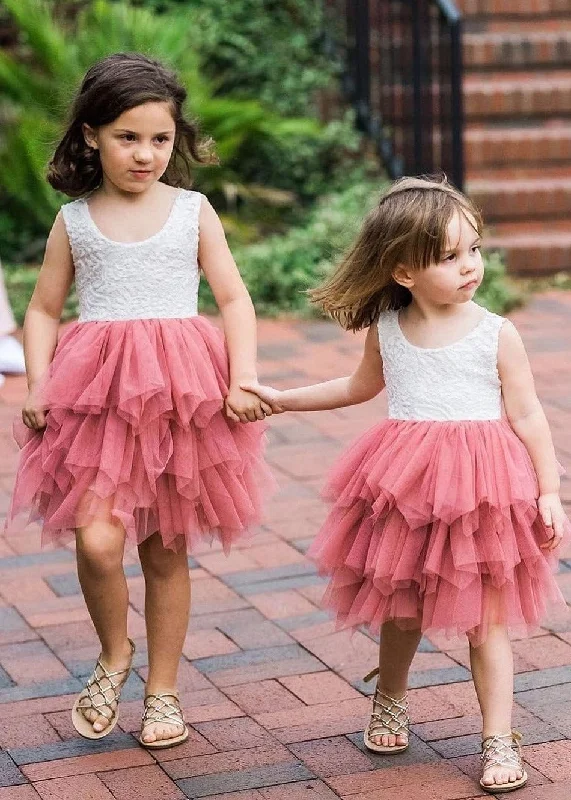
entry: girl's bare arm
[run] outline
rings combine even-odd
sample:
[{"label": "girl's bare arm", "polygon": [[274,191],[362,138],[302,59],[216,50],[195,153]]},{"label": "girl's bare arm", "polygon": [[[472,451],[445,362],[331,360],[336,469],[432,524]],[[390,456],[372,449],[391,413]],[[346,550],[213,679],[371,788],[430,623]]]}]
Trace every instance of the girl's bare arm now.
[{"label": "girl's bare arm", "polygon": [[64,304],[74,277],[74,267],[68,238],[61,211],[57,216],[47,241],[44,259],[33,294],[26,312],[24,324],[24,348],[29,395],[23,410],[23,419],[28,426],[37,429],[45,427],[44,412],[39,401],[35,394],[35,390],[41,378],[46,372],[53,357],[57,342],[59,323]]},{"label": "girl's bare arm", "polygon": [[271,405],[275,414],[285,411],[314,411],[338,408],[365,402],[380,393],[385,386],[378,337],[377,327],[374,323],[368,330],[363,353],[360,363],[352,375],[313,385],[281,391],[252,382],[242,385],[250,391],[254,391],[264,400]]},{"label": "girl's bare arm", "polygon": [[239,384],[257,380],[257,344],[255,311],[249,294],[243,282],[228,246],[222,225],[215,211],[207,200],[203,199],[200,212],[199,263],[212,290],[223,319],[230,364],[230,385],[226,403],[228,415],[235,420],[245,422],[264,418],[264,412],[271,413],[271,408],[262,404],[258,397],[241,389]]},{"label": "girl's bare arm", "polygon": [[507,417],[513,429],[528,451],[537,475],[540,495],[539,506],[545,524],[554,526],[554,537],[557,541],[561,538],[566,518],[559,498],[560,480],[557,462],[550,430],[545,414],[536,393],[534,381],[529,362],[522,340],[514,326],[507,320],[500,331],[498,355],[498,370],[502,386],[502,394]]}]

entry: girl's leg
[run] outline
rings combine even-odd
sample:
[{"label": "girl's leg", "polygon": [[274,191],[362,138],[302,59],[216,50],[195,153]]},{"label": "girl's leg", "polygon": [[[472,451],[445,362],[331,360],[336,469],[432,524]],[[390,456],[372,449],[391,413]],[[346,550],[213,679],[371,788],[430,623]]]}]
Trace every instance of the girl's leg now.
[{"label": "girl's leg", "polygon": [[[503,625],[494,625],[489,628],[485,641],[479,646],[470,646],[470,656],[473,678],[483,719],[483,739],[495,735],[512,733],[513,679],[513,654],[507,630]],[[483,780],[485,784],[504,784],[516,781],[523,775],[519,769],[496,766],[485,770]]]},{"label": "girl's leg", "polygon": [[[146,687],[146,694],[176,693],[178,668],[187,631],[190,607],[190,579],[186,551],[178,553],[163,547],[160,535],[155,533],[139,546],[139,553],[146,586],[145,603],[145,613],[148,643],[149,671]],[[181,734],[181,726],[173,724],[158,723],[147,725],[142,740],[149,742],[172,738]]]},{"label": "girl's leg", "polygon": [[[129,665],[131,657],[131,649],[127,635],[128,591],[122,564],[125,539],[123,526],[107,521],[100,520],[76,531],[76,551],[78,575],[88,610],[101,643],[101,661],[109,672],[121,670]],[[83,714],[93,725],[95,731],[100,732],[108,725],[108,719],[93,709],[84,709]]]},{"label": "girl's leg", "polygon": [[[380,692],[398,700],[404,696],[407,690],[409,669],[419,644],[422,635],[420,630],[407,631],[400,629],[394,622],[390,621],[382,625],[379,653],[379,668],[378,687]],[[407,743],[407,736],[403,734],[385,734],[371,737],[376,744],[386,747],[393,747],[397,745],[403,745]]]}]

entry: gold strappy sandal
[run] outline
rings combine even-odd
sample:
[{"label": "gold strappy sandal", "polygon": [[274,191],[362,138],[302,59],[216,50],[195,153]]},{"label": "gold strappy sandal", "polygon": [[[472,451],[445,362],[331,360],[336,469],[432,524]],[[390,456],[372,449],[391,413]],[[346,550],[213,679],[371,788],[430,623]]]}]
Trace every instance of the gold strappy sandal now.
[{"label": "gold strappy sandal", "polygon": [[[128,666],[121,670],[109,672],[98,657],[95,668],[84,689],[77,698],[71,711],[72,723],[77,732],[83,737],[89,739],[100,739],[111,733],[117,723],[120,694],[130,672],[135,649],[133,641],[129,639],[131,654]],[[95,731],[92,723],[85,716],[83,711],[90,709],[96,710],[98,714],[109,720],[109,724],[101,731]],[[119,680],[115,680],[118,676],[124,676]],[[115,709],[111,705],[115,703]]]},{"label": "gold strappy sandal", "polygon": [[[164,749],[183,743],[188,739],[189,731],[184,721],[179,699],[174,693],[163,693],[158,695],[150,694],[145,697],[144,704],[145,709],[142,718],[142,727],[139,741],[142,746],[148,749]],[[180,735],[165,739],[157,740],[153,742],[145,742],[142,738],[146,727],[156,723],[162,723],[178,725],[183,727],[183,731]],[[172,702],[166,698],[171,698]]]},{"label": "gold strappy sandal", "polygon": [[[408,736],[409,723],[407,693],[400,699],[393,698],[381,692],[377,683],[373,700],[373,709],[369,723],[364,733],[364,743],[367,749],[375,753],[388,754],[396,754],[404,751],[409,747]],[[371,737],[376,737],[391,734],[396,736],[403,735],[407,737],[407,742],[401,745],[387,746],[380,745],[374,742]],[[378,674],[378,667],[363,678],[366,683]]]},{"label": "gold strappy sandal", "polygon": [[514,730],[511,733],[491,736],[483,740],[481,759],[483,771],[495,766],[522,771],[521,779],[509,783],[499,784],[485,784],[481,778],[480,784],[483,789],[490,793],[505,793],[513,791],[524,786],[529,778],[524,768],[521,747],[520,743],[522,736],[519,732]]}]

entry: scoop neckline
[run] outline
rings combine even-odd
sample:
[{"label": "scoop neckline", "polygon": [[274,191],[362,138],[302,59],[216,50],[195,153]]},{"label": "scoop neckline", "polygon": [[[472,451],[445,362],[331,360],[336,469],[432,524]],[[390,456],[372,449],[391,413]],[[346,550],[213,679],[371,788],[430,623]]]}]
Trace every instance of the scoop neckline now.
[{"label": "scoop neckline", "polygon": [[138,240],[133,242],[121,242],[107,237],[100,229],[94,220],[89,209],[88,202],[88,198],[82,198],[83,203],[89,224],[94,229],[98,236],[107,242],[114,245],[124,247],[130,247],[142,245],[152,241],[160,236],[166,230],[170,223],[178,202],[184,191],[183,189],[179,189],[175,196],[170,208],[169,213],[164,223],[158,231],[149,237],[142,240]]},{"label": "scoop neckline", "polygon": [[488,317],[489,313],[486,309],[480,306],[484,312],[481,318],[472,329],[460,338],[448,344],[437,347],[421,347],[410,342],[403,332],[400,323],[400,310],[395,311],[395,321],[398,334],[407,345],[413,349],[425,352],[435,352],[449,349],[463,342],[477,331]]}]

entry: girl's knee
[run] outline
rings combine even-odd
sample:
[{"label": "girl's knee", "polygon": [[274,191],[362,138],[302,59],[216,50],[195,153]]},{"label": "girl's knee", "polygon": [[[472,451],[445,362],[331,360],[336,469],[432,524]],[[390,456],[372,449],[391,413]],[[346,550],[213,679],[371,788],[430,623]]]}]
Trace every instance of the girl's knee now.
[{"label": "girl's knee", "polygon": [[159,534],[155,534],[142,543],[139,547],[139,552],[142,569],[145,577],[162,578],[168,578],[182,569],[188,569],[187,559],[185,551],[177,552],[169,548],[165,548],[162,543],[162,540]]},{"label": "girl's knee", "polygon": [[122,568],[125,538],[123,532],[112,526],[101,524],[95,524],[78,530],[76,534],[76,548],[78,559],[88,566],[91,572],[102,575],[111,573]]}]

